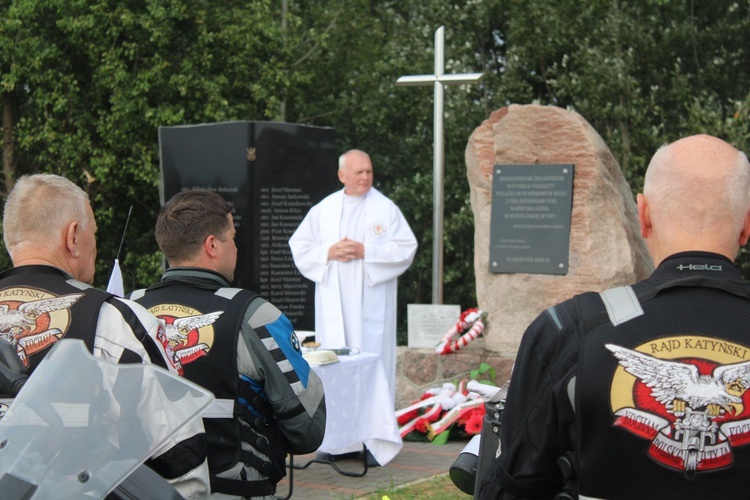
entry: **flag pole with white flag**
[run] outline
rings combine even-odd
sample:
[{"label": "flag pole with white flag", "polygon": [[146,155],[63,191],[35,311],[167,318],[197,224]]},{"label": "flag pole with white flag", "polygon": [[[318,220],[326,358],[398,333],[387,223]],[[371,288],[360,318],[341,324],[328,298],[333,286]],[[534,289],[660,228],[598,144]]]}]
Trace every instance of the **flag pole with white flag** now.
[{"label": "flag pole with white flag", "polygon": [[119,256],[124,240],[127,228],[132,211],[132,206],[131,204],[128,214],[120,245],[115,259],[113,269],[107,287],[107,292],[111,293],[119,297],[124,297],[124,286],[122,274],[119,263]]},{"label": "flag pole with white flag", "polygon": [[109,281],[107,288],[107,292],[108,292],[119,297],[124,297],[124,286],[123,279],[118,259],[114,259],[114,266]]}]

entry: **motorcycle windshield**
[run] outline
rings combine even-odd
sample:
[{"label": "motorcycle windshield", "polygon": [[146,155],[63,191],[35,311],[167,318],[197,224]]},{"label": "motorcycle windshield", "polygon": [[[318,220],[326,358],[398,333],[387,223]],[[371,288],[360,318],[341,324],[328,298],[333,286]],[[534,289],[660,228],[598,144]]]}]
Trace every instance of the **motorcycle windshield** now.
[{"label": "motorcycle windshield", "polygon": [[80,340],[62,340],[54,347],[37,368],[0,422],[0,477],[6,474],[36,486],[33,498],[102,498],[110,492],[184,425],[200,414],[213,400],[213,395],[201,387],[155,366],[141,364],[119,365],[92,357]]}]

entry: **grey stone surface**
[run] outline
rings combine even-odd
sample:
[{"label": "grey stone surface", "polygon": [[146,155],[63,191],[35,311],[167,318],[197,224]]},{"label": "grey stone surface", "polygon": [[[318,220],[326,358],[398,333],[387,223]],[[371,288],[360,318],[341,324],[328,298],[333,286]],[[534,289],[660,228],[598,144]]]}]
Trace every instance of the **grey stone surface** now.
[{"label": "grey stone surface", "polygon": [[494,382],[498,386],[504,385],[510,378],[513,366],[515,360],[510,358],[505,358],[494,356],[488,356],[485,361],[489,365],[494,369],[496,374]]},{"label": "grey stone surface", "polygon": [[461,350],[457,353],[441,356],[441,378],[446,379],[453,379],[477,369],[482,361],[482,353]]},{"label": "grey stone surface", "polygon": [[[615,159],[597,132],[577,113],[556,107],[533,105],[510,105],[494,112],[472,134],[467,145],[465,158],[475,224],[475,266],[478,306],[488,313],[489,324],[484,332],[486,349],[505,358],[514,358],[526,327],[547,307],[585,291],[599,291],[615,286],[632,283],[649,275],[653,266],[639,231],[635,202],[630,188],[625,180]],[[575,164],[571,221],[569,272],[564,276],[533,274],[494,274],[489,272],[489,245],[493,165],[498,164]]]},{"label": "grey stone surface", "polygon": [[405,352],[403,362],[403,371],[404,377],[419,386],[429,383],[437,379],[438,371],[438,360],[437,355],[429,350],[418,349]]},{"label": "grey stone surface", "polygon": [[[424,393],[429,389],[440,387],[445,383],[452,383],[457,384],[464,380],[471,380],[471,371],[478,369],[483,362],[493,367],[497,375],[493,381],[497,386],[502,386],[509,378],[514,359],[501,357],[485,349],[485,340],[481,337],[456,353],[445,355],[438,355],[431,349],[418,349],[403,347],[398,347],[398,363],[396,397],[396,409],[403,408],[419,400]],[[488,379],[486,375],[481,378]]]}]

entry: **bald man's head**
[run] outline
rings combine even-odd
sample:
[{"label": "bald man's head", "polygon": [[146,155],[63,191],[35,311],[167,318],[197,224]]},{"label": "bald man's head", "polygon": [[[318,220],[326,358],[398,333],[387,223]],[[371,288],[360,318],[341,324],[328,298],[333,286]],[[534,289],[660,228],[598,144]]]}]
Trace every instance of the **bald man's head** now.
[{"label": "bald man's head", "polygon": [[644,180],[644,195],[649,207],[648,216],[654,231],[658,231],[660,236],[667,239],[684,238],[686,234],[696,235],[715,234],[718,239],[736,238],[742,230],[750,205],[750,165],[745,155],[723,140],[707,135],[697,135],[684,138],[659,149],[651,160]]}]

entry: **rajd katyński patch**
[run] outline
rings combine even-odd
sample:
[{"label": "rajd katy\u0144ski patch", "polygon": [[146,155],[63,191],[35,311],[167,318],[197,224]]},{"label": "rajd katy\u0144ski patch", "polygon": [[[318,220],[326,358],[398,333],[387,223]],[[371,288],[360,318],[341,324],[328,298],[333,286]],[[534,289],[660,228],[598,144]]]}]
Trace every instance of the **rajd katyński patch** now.
[{"label": "rajd katy\u0144ski patch", "polygon": [[160,304],[152,307],[148,310],[157,317],[164,320],[166,324],[166,331],[163,338],[159,339],[167,352],[173,351],[174,362],[180,372],[182,371],[182,365],[190,363],[209,353],[214,341],[214,332],[213,323],[222,315],[223,311],[212,312],[204,314],[194,308],[177,304]]},{"label": "rajd katy\u0144ski patch", "polygon": [[47,349],[66,335],[71,321],[69,308],[81,298],[84,294],[76,293],[59,296],[40,289],[28,287],[14,287],[0,290],[0,337],[14,346],[20,358],[25,366],[29,366],[28,356]]},{"label": "rajd katy\u0144ski patch", "polygon": [[614,424],[640,437],[652,441],[648,452],[652,459],[666,467],[684,472],[687,477],[693,477],[698,473],[728,467],[733,464],[733,448],[750,443],[750,374],[750,349],[743,345],[696,335],[678,335],[642,344],[633,350],[613,344],[605,346],[619,362],[611,383],[610,401],[615,418]]}]

